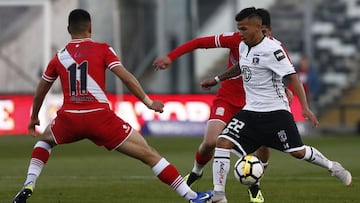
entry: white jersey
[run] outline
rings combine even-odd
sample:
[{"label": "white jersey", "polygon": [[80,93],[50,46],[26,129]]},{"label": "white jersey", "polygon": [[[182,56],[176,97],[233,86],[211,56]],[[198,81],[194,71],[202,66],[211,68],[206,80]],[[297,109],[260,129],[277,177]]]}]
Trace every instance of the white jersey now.
[{"label": "white jersey", "polygon": [[246,95],[246,104],[243,109],[246,110],[258,112],[265,112],[279,110],[286,110],[290,112],[289,102],[286,96],[285,89],[282,80],[284,76],[296,73],[295,69],[284,50],[278,42],[265,37],[260,43],[252,47],[249,47],[242,41],[239,46],[239,50],[240,66],[242,73],[243,82]]}]

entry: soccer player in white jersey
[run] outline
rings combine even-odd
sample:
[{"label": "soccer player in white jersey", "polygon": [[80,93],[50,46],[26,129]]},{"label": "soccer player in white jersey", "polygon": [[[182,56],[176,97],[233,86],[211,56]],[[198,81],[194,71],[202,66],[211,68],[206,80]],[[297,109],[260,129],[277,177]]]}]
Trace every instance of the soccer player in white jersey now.
[{"label": "soccer player in white jersey", "polygon": [[[194,163],[191,172],[186,176],[188,185],[193,186],[195,182],[202,177],[206,164],[212,159],[218,135],[220,134],[226,125],[235,114],[242,109],[245,104],[245,93],[243,89],[243,82],[241,77],[237,77],[222,82],[212,104],[209,117],[202,142],[196,150]],[[160,70],[168,68],[174,60],[183,55],[193,51],[196,49],[223,48],[227,48],[229,51],[227,69],[231,68],[234,64],[238,63],[239,57],[239,45],[242,40],[238,32],[232,32],[230,33],[223,33],[218,35],[195,38],[190,40],[170,51],[167,55],[156,58],[153,63],[156,69]],[[265,9],[258,8],[258,10],[262,16],[262,28],[264,35],[280,44],[282,44],[271,35],[271,17],[269,12]],[[251,203],[261,203],[265,201],[260,189],[260,181],[257,185],[251,185],[248,189],[248,191]],[[261,160],[266,169],[270,155],[270,151],[268,147],[261,146],[255,153],[257,157]],[[293,97],[291,90],[286,89],[287,96],[290,102]],[[255,7],[250,8],[255,10]]]},{"label": "soccer player in white jersey", "polygon": [[299,98],[302,108],[303,116],[310,121],[313,127],[318,126],[318,120],[309,108],[303,87],[297,76],[295,69],[281,46],[277,43],[264,36],[261,30],[261,18],[258,11],[251,9],[243,9],[238,16],[237,21],[237,26],[243,40],[239,46],[239,64],[235,65],[225,73],[215,77],[204,80],[201,84],[203,89],[208,89],[215,85],[220,81],[242,74],[243,81],[246,95],[246,103],[243,109],[230,120],[223,131],[219,136],[216,146],[213,163],[213,177],[214,191],[213,202],[221,202],[225,198],[225,188],[227,176],[230,168],[230,153],[232,150],[240,157],[252,153],[262,145],[270,147],[290,154],[294,157],[322,167],[330,171],[332,175],[336,177],[346,186],[350,185],[352,181],[352,177],[349,171],[343,168],[340,163],[328,159],[320,152],[315,147],[304,145],[302,141],[292,115],[290,112],[288,100],[286,96],[282,82],[283,77],[287,78],[294,88],[294,92]]}]

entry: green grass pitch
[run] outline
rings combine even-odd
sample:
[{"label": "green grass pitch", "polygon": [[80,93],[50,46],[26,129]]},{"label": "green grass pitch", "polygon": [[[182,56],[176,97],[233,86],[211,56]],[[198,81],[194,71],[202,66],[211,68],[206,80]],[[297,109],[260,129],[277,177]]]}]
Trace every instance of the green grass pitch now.
[{"label": "green grass pitch", "polygon": [[[37,187],[28,202],[33,203],[137,203],[187,202],[167,186],[155,178],[150,168],[138,161],[116,152],[108,152],[104,148],[100,148],[88,141],[82,141],[69,145],[58,146],[53,150],[50,159],[37,183]],[[271,153],[270,164],[263,180],[261,186],[266,203],[360,203],[360,135],[323,135],[322,136],[304,137],[304,143],[315,146],[329,158],[340,162],[353,173],[353,183],[352,187],[346,187],[324,169],[293,158],[286,154],[272,150]],[[0,203],[9,203],[20,188],[24,181],[32,148],[37,138],[26,136],[0,136]],[[169,138],[147,137],[148,142],[154,147],[165,157],[178,168],[179,172],[184,175],[192,168],[194,153],[201,140],[201,137],[180,138]],[[248,202],[247,187],[236,182],[232,170],[229,175],[227,186],[227,197],[230,203],[239,203]],[[207,166],[204,176],[193,189],[200,191],[212,189],[211,162]],[[232,159],[232,165],[236,162],[235,155]]]}]

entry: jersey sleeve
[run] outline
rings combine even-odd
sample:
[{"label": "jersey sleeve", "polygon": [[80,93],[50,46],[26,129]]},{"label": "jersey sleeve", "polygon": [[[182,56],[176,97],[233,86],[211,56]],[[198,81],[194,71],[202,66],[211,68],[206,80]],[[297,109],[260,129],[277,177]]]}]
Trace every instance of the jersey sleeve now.
[{"label": "jersey sleeve", "polygon": [[42,78],[48,82],[53,82],[57,79],[58,75],[58,73],[56,69],[56,67],[59,63],[58,64],[57,54],[56,56],[52,58],[48,64],[47,68],[45,70],[42,76]]},{"label": "jersey sleeve", "polygon": [[215,40],[215,36],[208,36],[206,37],[196,38],[186,42],[169,52],[167,55],[171,60],[174,60],[179,57],[187,53],[191,52],[196,49],[203,48],[216,48]]},{"label": "jersey sleeve", "polygon": [[295,69],[289,58],[287,54],[281,46],[279,46],[278,49],[277,49],[271,53],[271,62],[273,66],[271,66],[273,71],[275,72],[282,77],[284,77],[284,76],[296,73]]},{"label": "jersey sleeve", "polygon": [[122,62],[121,64],[120,60],[117,55],[113,48],[108,45],[105,45],[105,61],[106,65],[110,70],[115,67],[120,65],[121,66],[122,66]]},{"label": "jersey sleeve", "polygon": [[238,32],[227,32],[229,33],[224,33],[216,36],[215,40],[216,40],[217,47],[227,48],[231,49],[236,48],[236,50],[239,46],[239,42],[240,44],[241,40],[240,36]]},{"label": "jersey sleeve", "polygon": [[203,49],[214,48],[236,48],[239,46],[240,38],[239,34],[236,32],[229,32],[227,33],[223,33],[218,35],[203,37],[193,39],[189,41],[188,41],[169,52],[167,56],[172,60],[174,60],[179,57],[196,49],[203,48]]}]

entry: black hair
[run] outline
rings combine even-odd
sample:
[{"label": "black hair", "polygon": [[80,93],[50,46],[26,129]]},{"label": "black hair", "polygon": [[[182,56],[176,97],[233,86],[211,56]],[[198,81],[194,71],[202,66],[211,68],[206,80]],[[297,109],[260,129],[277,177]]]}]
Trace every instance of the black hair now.
[{"label": "black hair", "polygon": [[86,11],[82,9],[75,9],[70,12],[68,19],[69,32],[72,34],[78,34],[87,31],[88,27],[91,22],[91,18],[89,13]]},{"label": "black hair", "polygon": [[244,19],[249,17],[255,13],[256,13],[256,8],[254,7],[251,7],[243,9],[235,16],[235,20],[238,21],[240,21]]},{"label": "black hair", "polygon": [[268,27],[271,27],[271,19],[270,14],[268,10],[262,8],[258,8],[257,11],[261,17],[262,19],[262,25],[264,25]]}]

